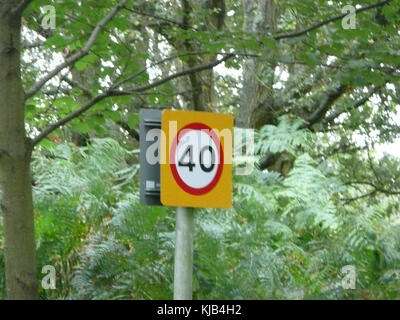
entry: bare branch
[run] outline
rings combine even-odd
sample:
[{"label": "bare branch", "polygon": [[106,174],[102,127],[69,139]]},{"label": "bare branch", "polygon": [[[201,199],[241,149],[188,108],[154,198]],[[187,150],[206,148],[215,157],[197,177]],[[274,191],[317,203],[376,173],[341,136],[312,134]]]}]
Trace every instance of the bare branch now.
[{"label": "bare branch", "polygon": [[116,14],[123,8],[127,1],[128,0],[122,0],[111,10],[109,14],[105,17],[96,25],[84,47],[79,51],[68,58],[62,63],[36,83],[33,87],[28,90],[25,95],[27,100],[37,92],[51,79],[57,75],[62,70],[71,65],[82,58],[89,53],[90,48],[93,46],[98,36],[106,24],[113,19]]},{"label": "bare branch", "polygon": [[83,91],[83,93],[89,97],[93,97],[93,93],[90,90],[79,83],[78,82],[68,78],[67,76],[63,76],[60,80],[60,84],[61,86],[62,82],[66,82],[71,88],[60,88],[60,85],[58,88],[42,91],[46,95],[58,95],[60,92],[64,94],[70,94],[73,88],[77,88]]}]

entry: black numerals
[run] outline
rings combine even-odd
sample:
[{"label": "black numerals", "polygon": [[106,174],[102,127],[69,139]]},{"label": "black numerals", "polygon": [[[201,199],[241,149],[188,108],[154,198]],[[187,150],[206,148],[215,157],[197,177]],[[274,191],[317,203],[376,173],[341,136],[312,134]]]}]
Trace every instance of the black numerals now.
[{"label": "black numerals", "polygon": [[[193,146],[191,145],[189,145],[184,152],[181,158],[178,163],[178,165],[184,167],[188,167],[190,172],[192,172],[195,165],[193,161]],[[189,160],[186,162],[184,162],[184,160],[188,155]]]},{"label": "black numerals", "polygon": [[[205,172],[210,172],[214,169],[215,163],[215,154],[213,148],[210,146],[206,146],[202,148],[200,152],[200,165],[201,169]],[[209,151],[211,155],[211,162],[209,167],[207,167],[204,165],[203,158],[205,152]]]},{"label": "black numerals", "polygon": [[[214,149],[210,146],[205,146],[200,150],[199,157],[200,169],[207,173],[212,171],[214,169],[215,165],[215,153]],[[194,167],[196,166],[196,165],[193,160],[193,146],[189,144],[185,150],[180,159],[178,162],[178,166],[184,167],[188,167],[190,172],[192,172]],[[204,153],[209,152],[211,156],[211,160],[209,166],[206,166],[203,159],[204,159]]]}]

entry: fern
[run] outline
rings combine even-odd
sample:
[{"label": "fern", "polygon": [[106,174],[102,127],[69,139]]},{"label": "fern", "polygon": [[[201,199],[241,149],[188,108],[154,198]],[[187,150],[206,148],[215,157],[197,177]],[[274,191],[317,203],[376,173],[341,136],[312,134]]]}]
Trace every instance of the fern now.
[{"label": "fern", "polygon": [[[376,201],[359,201],[343,205],[339,201],[339,194],[347,193],[347,189],[336,175],[337,165],[314,160],[311,153],[303,153],[302,149],[307,149],[307,140],[285,138],[285,151],[292,150],[297,156],[294,167],[286,178],[274,173],[255,170],[250,176],[234,176],[234,206],[228,210],[201,209],[196,211],[196,227],[194,255],[194,298],[199,299],[326,299],[361,298],[367,291],[370,297],[397,299],[400,295],[396,271],[400,269],[400,221],[396,197],[383,197]],[[53,264],[57,271],[57,291],[41,291],[42,298],[129,299],[171,299],[173,286],[174,228],[175,224],[174,213],[168,208],[142,206],[139,202],[137,153],[127,151],[115,141],[108,139],[99,139],[83,149],[65,143],[49,150],[35,151],[33,166],[38,265]],[[341,288],[341,267],[351,264],[357,269],[357,289],[351,291]],[[299,134],[293,123],[285,127],[291,136]],[[4,291],[4,278],[0,278],[0,292]],[[0,269],[4,258],[0,250]]]},{"label": "fern", "polygon": [[307,129],[301,129],[301,125],[304,123],[299,119],[291,119],[286,115],[281,117],[278,126],[270,125],[265,125],[260,131],[255,150],[257,154],[264,154],[270,152],[274,154],[281,152],[287,152],[295,156],[301,148],[305,152],[310,151],[313,140],[313,136]]},{"label": "fern", "polygon": [[315,226],[320,225],[324,228],[336,229],[338,225],[335,206],[331,200],[332,195],[328,187],[328,179],[324,176],[322,172],[315,168],[315,162],[306,154],[297,158],[293,169],[283,183],[285,188],[281,191],[277,193],[278,196],[287,199],[288,203],[283,211],[284,216],[289,214],[296,216],[296,225],[299,227]]}]

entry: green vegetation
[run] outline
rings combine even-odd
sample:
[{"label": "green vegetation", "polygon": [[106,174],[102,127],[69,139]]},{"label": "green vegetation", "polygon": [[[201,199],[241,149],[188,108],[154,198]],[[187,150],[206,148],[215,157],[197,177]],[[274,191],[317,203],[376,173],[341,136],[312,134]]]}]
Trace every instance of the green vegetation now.
[{"label": "green vegetation", "polygon": [[[297,157],[293,168],[286,179],[272,173],[256,171],[250,176],[235,178],[234,206],[227,211],[203,209],[196,212],[196,226],[194,272],[194,298],[199,299],[317,299],[367,298],[391,299],[400,297],[400,287],[396,272],[400,264],[400,223],[398,198],[390,196],[379,196],[375,199],[342,203],[339,198],[352,194],[351,188],[344,186],[338,173],[343,170],[339,157],[318,163],[315,155],[304,153]],[[174,211],[167,208],[141,206],[138,200],[138,166],[129,164],[136,162],[137,153],[128,151],[113,139],[95,139],[90,146],[78,148],[68,143],[36,152],[33,163],[35,184],[34,191],[38,266],[53,265],[57,271],[57,290],[41,290],[41,297],[45,299],[81,298],[88,299],[172,299],[174,235]],[[340,269],[346,265],[355,265],[357,272],[357,290],[342,290]],[[258,143],[266,147],[274,142],[266,140]],[[290,129],[286,136],[280,130],[283,139],[290,140]],[[0,283],[4,295],[4,282]],[[396,161],[386,157],[384,161]]]},{"label": "green vegetation", "polygon": [[[173,208],[144,206],[139,203],[138,125],[140,108],[192,110],[231,114],[235,116],[235,130],[255,130],[255,153],[234,158],[235,169],[252,162],[256,166],[250,175],[233,175],[233,207],[227,210],[199,209],[195,211],[194,299],[400,299],[400,161],[399,157],[400,1],[358,0],[355,29],[343,27],[343,3],[339,1],[269,0],[230,0],[94,1],[0,0],[0,12],[11,12],[0,17],[0,299],[172,299],[175,213]],[[55,290],[44,290],[40,284],[44,265],[54,265],[57,274]],[[354,266],[356,273],[356,289],[344,289],[342,283],[344,266]],[[55,10],[55,29],[44,28],[42,22],[48,13],[43,8],[51,3]]]}]

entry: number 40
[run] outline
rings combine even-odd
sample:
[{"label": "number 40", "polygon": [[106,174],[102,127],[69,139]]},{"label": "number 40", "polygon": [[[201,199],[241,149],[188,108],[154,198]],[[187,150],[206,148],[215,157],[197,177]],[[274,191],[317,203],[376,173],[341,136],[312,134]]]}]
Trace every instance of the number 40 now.
[{"label": "number 40", "polygon": [[[210,146],[205,146],[200,150],[199,157],[199,161],[201,169],[205,172],[210,172],[214,169],[215,163],[215,154],[214,149]],[[184,167],[188,167],[190,172],[192,172],[194,167],[196,166],[196,165],[193,160],[193,145],[192,145],[187,146],[187,147],[178,163],[178,166]],[[208,167],[204,164],[203,157],[204,159],[204,154],[206,151],[210,152],[211,156],[211,163],[209,167]],[[184,162],[184,159],[187,155],[189,158],[188,162]]]}]

